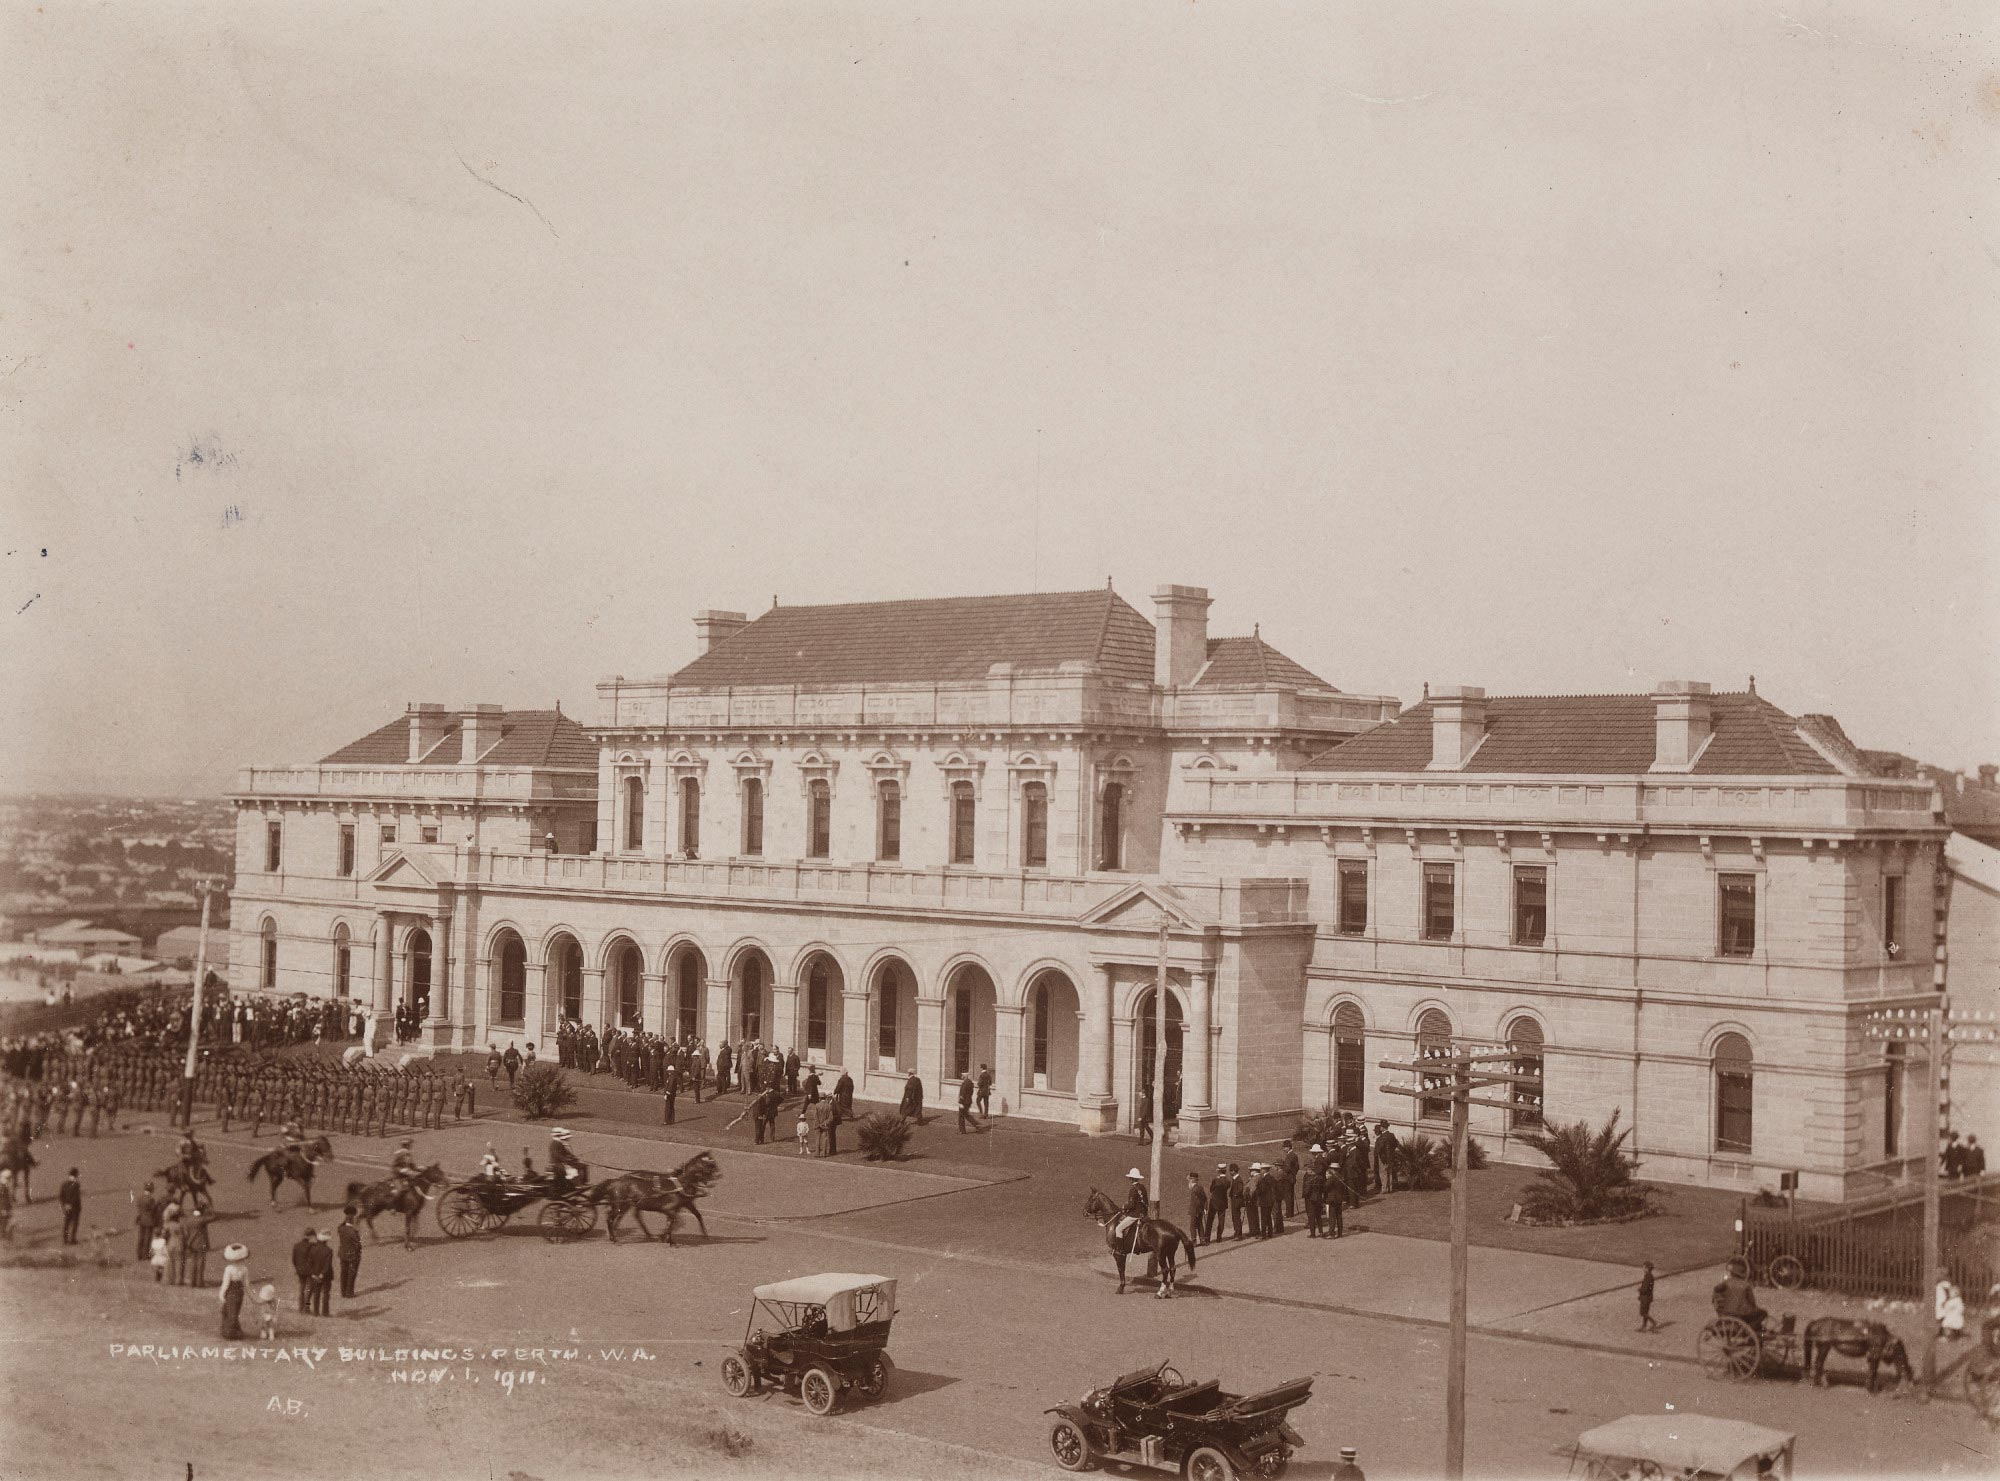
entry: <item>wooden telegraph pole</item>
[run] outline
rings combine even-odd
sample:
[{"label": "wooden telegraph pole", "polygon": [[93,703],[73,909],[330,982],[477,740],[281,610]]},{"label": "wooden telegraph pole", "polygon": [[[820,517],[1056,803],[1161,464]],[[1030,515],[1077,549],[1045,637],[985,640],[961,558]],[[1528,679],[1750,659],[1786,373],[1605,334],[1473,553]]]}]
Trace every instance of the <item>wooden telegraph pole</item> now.
[{"label": "wooden telegraph pole", "polygon": [[1165,1081],[1167,1058],[1166,1040],[1168,992],[1167,980],[1168,928],[1166,917],[1163,911],[1158,933],[1154,1011],[1155,1035],[1153,1077],[1153,1132],[1149,1187],[1151,1194],[1153,1218],[1161,1217],[1163,1201],[1163,1148],[1166,1136]]},{"label": "wooden telegraph pole", "polygon": [[[1923,1044],[1926,1057],[1926,1096],[1920,1152],[1923,1199],[1922,1291],[1919,1297],[1920,1309],[1934,1300],[1942,1269],[1940,1186],[1944,1068],[1953,1044],[1961,1042],[1992,1043],[2000,1039],[2000,1033],[1991,1014],[1949,1010],[1940,1002],[1927,1006],[1880,1009],[1863,1019],[1864,1038],[1877,1041]],[[1925,1309],[1922,1379],[1927,1386],[1936,1382],[1937,1323],[1929,1309]]]},{"label": "wooden telegraph pole", "polygon": [[190,1014],[189,1040],[185,1060],[180,1102],[180,1122],[185,1127],[192,1126],[195,1083],[198,1060],[211,898],[211,886],[205,881],[199,886],[202,904]]},{"label": "wooden telegraph pole", "polygon": [[[1540,1110],[1542,1077],[1520,1073],[1511,1068],[1520,1056],[1515,1051],[1473,1052],[1472,1046],[1460,1046],[1445,1054],[1427,1056],[1411,1061],[1381,1061],[1380,1068],[1409,1072],[1418,1082],[1415,1087],[1391,1084],[1380,1087],[1387,1093],[1421,1101],[1449,1097],[1451,1106],[1452,1173],[1450,1215],[1450,1316],[1446,1402],[1446,1442],[1445,1475],[1448,1481],[1462,1481],[1465,1474],[1465,1378],[1467,1347],[1468,1240],[1469,1207],[1466,1184],[1469,1108],[1474,1105],[1497,1107],[1511,1113],[1529,1105]],[[1531,1093],[1500,1101],[1471,1092],[1502,1085],[1531,1088]]]}]

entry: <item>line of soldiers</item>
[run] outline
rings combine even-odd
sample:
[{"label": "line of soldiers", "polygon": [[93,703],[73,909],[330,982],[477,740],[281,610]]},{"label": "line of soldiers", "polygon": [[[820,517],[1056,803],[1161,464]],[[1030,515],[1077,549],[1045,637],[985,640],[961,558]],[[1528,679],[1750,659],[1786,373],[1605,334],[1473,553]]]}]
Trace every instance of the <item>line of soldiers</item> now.
[{"label": "line of soldiers", "polygon": [[73,1080],[10,1084],[0,1108],[0,1130],[7,1138],[39,1139],[51,1134],[64,1134],[66,1124],[69,1136],[83,1136],[86,1114],[91,1138],[98,1136],[101,1124],[115,1131],[123,1100],[115,1084],[108,1081],[96,1084]]},{"label": "line of soldiers", "polygon": [[476,1112],[476,1087],[466,1074],[440,1072],[428,1066],[393,1068],[365,1062],[352,1066],[322,1059],[291,1059],[247,1064],[236,1061],[216,1067],[207,1100],[218,1107],[222,1131],[229,1130],[232,1119],[251,1122],[253,1136],[260,1134],[264,1123],[290,1121],[353,1135],[388,1136],[392,1127],[442,1129],[448,1109],[456,1121]]}]

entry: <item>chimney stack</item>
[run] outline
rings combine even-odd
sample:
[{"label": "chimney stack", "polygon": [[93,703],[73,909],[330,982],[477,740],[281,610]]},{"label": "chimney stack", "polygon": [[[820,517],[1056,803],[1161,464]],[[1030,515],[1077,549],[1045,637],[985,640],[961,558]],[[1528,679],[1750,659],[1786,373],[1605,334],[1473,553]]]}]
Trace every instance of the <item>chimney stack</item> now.
[{"label": "chimney stack", "polygon": [[1979,765],[1977,769],[1981,785],[1988,788],[1993,788],[2000,783],[2000,766],[1989,763]]},{"label": "chimney stack", "polygon": [[498,742],[502,733],[502,707],[497,704],[476,704],[468,708],[461,717],[461,763],[473,764]]},{"label": "chimney stack", "polygon": [[417,703],[408,707],[409,737],[409,760],[414,763],[424,758],[443,738],[448,724],[445,706],[440,703]]},{"label": "chimney stack", "polygon": [[695,620],[700,654],[705,654],[718,644],[748,625],[747,615],[740,612],[705,609],[696,613]]},{"label": "chimney stack", "polygon": [[1432,756],[1428,769],[1461,770],[1485,737],[1485,691],[1480,686],[1438,687],[1429,692],[1432,711]]},{"label": "chimney stack", "polygon": [[1711,735],[1711,686],[1705,682],[1686,680],[1667,680],[1660,683],[1654,692],[1656,752],[1651,771],[1690,771]]},{"label": "chimney stack", "polygon": [[1156,650],[1155,683],[1164,689],[1188,685],[1207,661],[1207,612],[1212,601],[1206,588],[1165,584],[1153,594],[1156,616]]}]

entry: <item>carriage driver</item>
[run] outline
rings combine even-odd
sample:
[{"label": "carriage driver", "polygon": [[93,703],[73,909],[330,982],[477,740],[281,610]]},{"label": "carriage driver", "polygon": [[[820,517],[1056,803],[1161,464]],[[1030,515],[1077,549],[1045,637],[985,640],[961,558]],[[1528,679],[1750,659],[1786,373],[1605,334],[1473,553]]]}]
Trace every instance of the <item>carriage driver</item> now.
[{"label": "carriage driver", "polygon": [[566,1128],[556,1127],[551,1134],[550,1154],[551,1175],[565,1192],[572,1183],[581,1184],[588,1181],[588,1170],[568,1145],[571,1134]]},{"label": "carriage driver", "polygon": [[1729,1260],[1726,1278],[1714,1288],[1713,1297],[1714,1309],[1718,1315],[1737,1318],[1746,1322],[1761,1334],[1766,1314],[1756,1302],[1754,1287],[1748,1277],[1747,1263],[1741,1257]]}]

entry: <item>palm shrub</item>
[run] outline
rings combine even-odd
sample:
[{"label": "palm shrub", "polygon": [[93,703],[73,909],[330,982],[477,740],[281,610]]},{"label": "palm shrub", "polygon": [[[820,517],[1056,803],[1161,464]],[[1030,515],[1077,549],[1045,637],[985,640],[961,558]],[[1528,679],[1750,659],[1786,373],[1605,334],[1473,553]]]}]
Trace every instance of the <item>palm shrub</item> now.
[{"label": "palm shrub", "polygon": [[1520,1134],[1520,1140],[1544,1155],[1552,1166],[1540,1171],[1521,1199],[1523,1217],[1542,1223],[1576,1223],[1635,1216],[1650,1212],[1651,1190],[1635,1182],[1636,1159],[1622,1150],[1631,1128],[1618,1129],[1620,1112],[1615,1109],[1602,1127],[1593,1131],[1585,1121]]},{"label": "palm shrub", "polygon": [[1294,1133],[1295,1145],[1308,1148],[1316,1143],[1330,1147],[1340,1134],[1343,1123],[1342,1114],[1330,1106],[1325,1106],[1303,1116]]},{"label": "palm shrub", "polygon": [[874,1112],[860,1119],[856,1125],[857,1139],[868,1160],[895,1160],[902,1157],[912,1129],[911,1123],[900,1115],[887,1112]]},{"label": "palm shrub", "polygon": [[1404,1140],[1400,1148],[1400,1186],[1417,1191],[1434,1191],[1449,1188],[1452,1180],[1452,1163],[1450,1141],[1419,1134]]},{"label": "palm shrub", "polygon": [[576,1094],[560,1066],[543,1060],[524,1068],[513,1087],[512,1094],[513,1104],[530,1120],[558,1115],[575,1104]]}]

